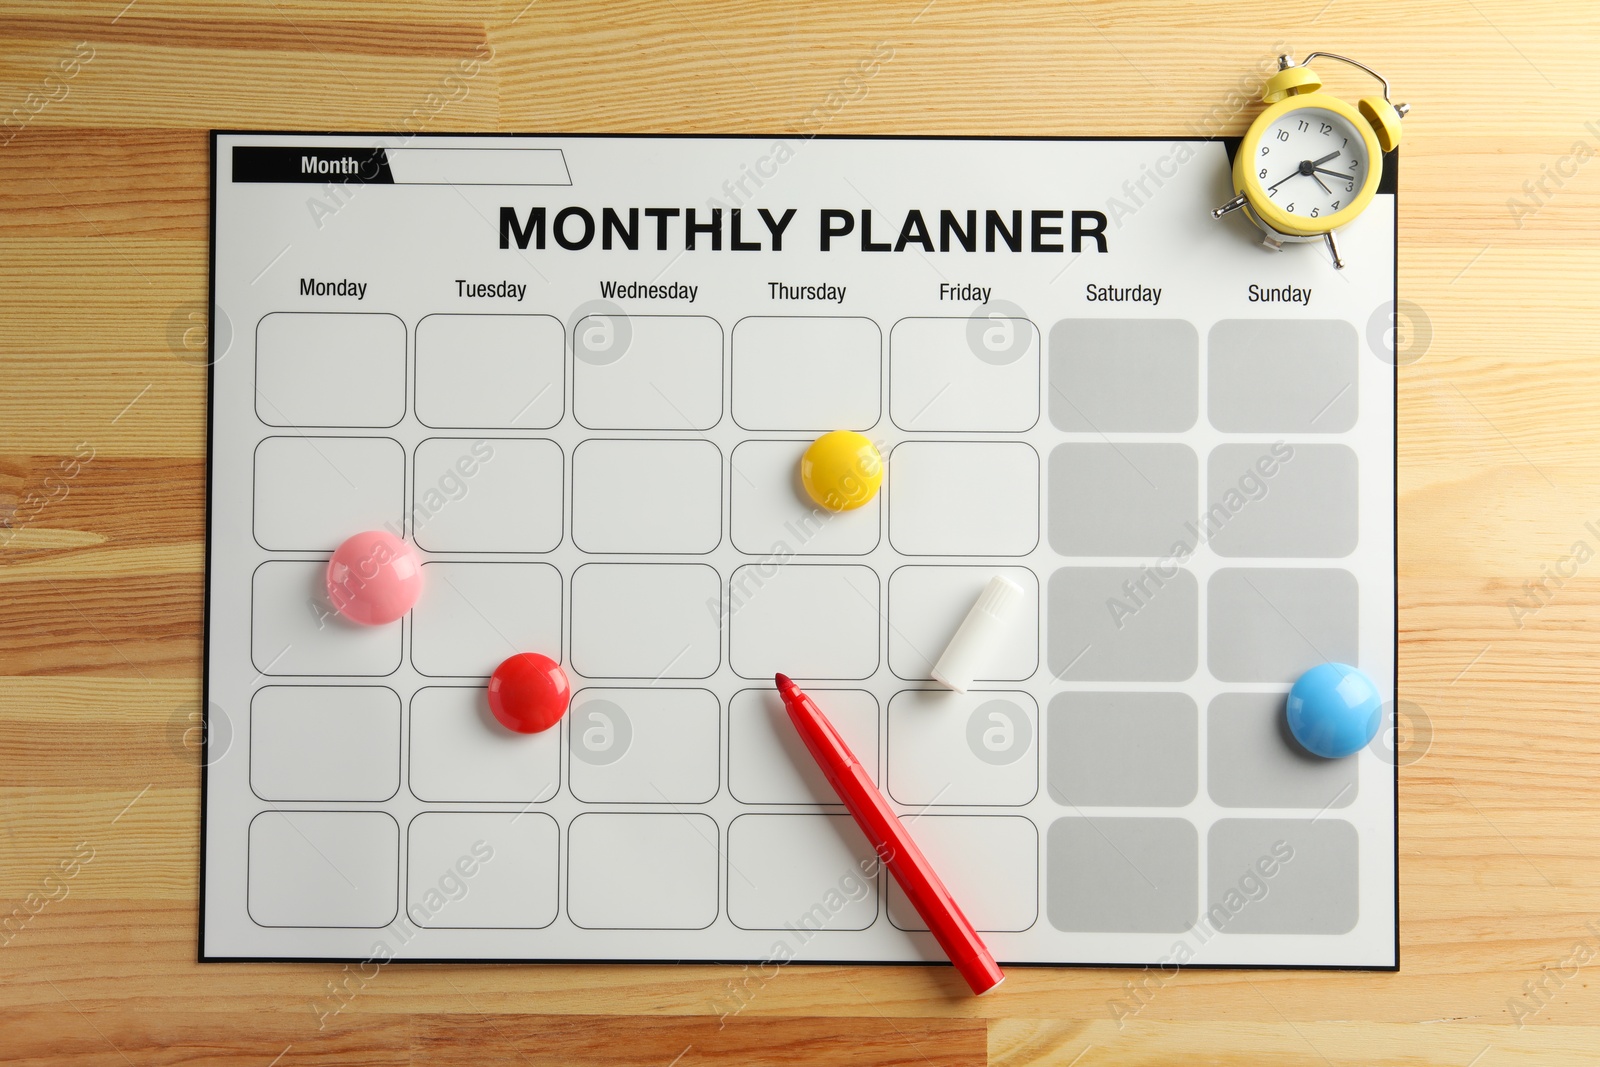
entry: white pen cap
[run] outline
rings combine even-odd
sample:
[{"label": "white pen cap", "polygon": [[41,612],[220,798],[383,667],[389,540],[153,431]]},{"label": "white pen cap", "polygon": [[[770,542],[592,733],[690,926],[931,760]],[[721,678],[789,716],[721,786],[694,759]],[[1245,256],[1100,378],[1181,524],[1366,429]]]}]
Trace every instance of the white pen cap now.
[{"label": "white pen cap", "polygon": [[953,690],[964,693],[982,672],[989,668],[999,647],[1007,635],[1012,618],[1025,598],[1024,588],[998,573],[992,577],[969,611],[932,670],[932,678]]}]

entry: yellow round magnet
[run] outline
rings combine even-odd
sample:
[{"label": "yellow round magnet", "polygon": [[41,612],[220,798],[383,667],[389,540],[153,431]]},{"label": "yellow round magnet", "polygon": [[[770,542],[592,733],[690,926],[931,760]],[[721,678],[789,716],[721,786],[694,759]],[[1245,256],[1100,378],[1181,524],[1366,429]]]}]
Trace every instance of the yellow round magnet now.
[{"label": "yellow round magnet", "polygon": [[800,467],[801,480],[806,491],[817,504],[830,510],[845,511],[859,508],[871,500],[881,485],[883,473],[882,457],[870,439],[858,432],[839,430],[825,434],[810,445],[802,456]]}]

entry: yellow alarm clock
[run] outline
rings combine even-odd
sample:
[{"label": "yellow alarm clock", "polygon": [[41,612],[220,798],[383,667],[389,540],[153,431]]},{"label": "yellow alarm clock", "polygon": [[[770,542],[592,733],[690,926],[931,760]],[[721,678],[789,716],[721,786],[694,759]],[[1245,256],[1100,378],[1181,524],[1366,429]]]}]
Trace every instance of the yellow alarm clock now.
[{"label": "yellow alarm clock", "polygon": [[[1297,65],[1289,54],[1278,57],[1279,70],[1264,85],[1262,101],[1268,105],[1249,127],[1240,144],[1233,166],[1234,198],[1211,213],[1216,219],[1240,208],[1265,234],[1264,244],[1276,252],[1284,242],[1325,241],[1336,268],[1345,267],[1333,232],[1356,218],[1370,203],[1380,184],[1384,154],[1398,147],[1407,104],[1391,105],[1389,85],[1381,75],[1357,61],[1329,53],[1314,52]],[[1356,106],[1321,90],[1322,81],[1308,66],[1319,57],[1355,65],[1383,84],[1383,96],[1361,98]]]}]

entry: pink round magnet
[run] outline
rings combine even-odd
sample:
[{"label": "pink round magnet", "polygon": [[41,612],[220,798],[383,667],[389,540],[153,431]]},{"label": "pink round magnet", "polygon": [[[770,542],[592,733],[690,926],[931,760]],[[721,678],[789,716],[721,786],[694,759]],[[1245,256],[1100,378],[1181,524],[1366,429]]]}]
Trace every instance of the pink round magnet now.
[{"label": "pink round magnet", "polygon": [[381,625],[395,621],[412,609],[419,597],[422,586],[421,560],[415,549],[406,542],[385,531],[367,531],[352,536],[342,543],[330,559],[326,574],[327,591],[334,608],[351,621],[365,625]]}]

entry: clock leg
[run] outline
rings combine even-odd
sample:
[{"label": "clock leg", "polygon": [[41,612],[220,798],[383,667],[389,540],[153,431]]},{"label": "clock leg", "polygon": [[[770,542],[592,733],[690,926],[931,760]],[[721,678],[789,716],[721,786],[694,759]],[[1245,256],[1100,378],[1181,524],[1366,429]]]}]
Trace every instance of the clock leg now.
[{"label": "clock leg", "polygon": [[1341,270],[1345,267],[1345,263],[1340,252],[1333,232],[1330,231],[1325,234],[1325,241],[1329,252],[1336,268]]},{"label": "clock leg", "polygon": [[1241,194],[1211,212],[1213,219],[1220,218],[1233,211],[1241,208],[1247,203],[1247,198]]},{"label": "clock leg", "polygon": [[1264,247],[1271,251],[1280,252],[1283,250],[1282,242],[1279,238],[1272,234],[1264,234],[1262,243]]}]

